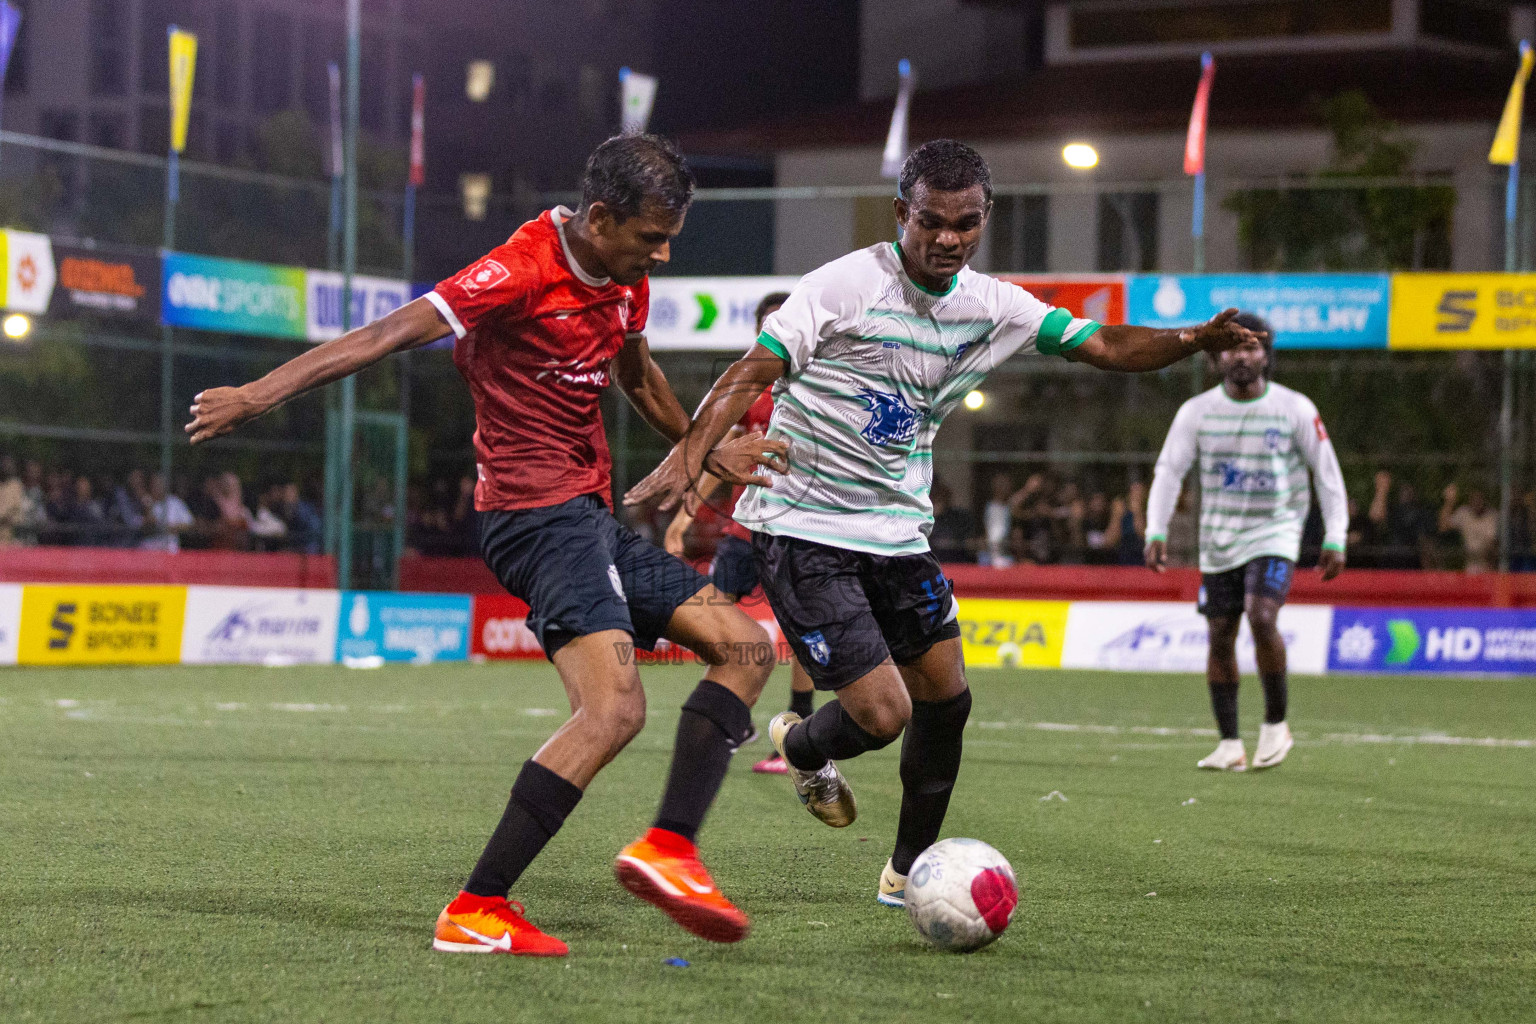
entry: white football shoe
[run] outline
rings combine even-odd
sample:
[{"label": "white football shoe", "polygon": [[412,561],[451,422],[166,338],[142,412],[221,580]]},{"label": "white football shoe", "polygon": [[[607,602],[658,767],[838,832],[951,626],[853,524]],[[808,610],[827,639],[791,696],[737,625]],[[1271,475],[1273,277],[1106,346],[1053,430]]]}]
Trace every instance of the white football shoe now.
[{"label": "white football shoe", "polygon": [[1223,739],[1212,753],[1198,762],[1196,766],[1202,769],[1241,772],[1246,770],[1247,766],[1246,752],[1241,739]]},{"label": "white football shoe", "polygon": [[905,887],[907,883],[907,876],[898,874],[894,871],[892,861],[889,859],[881,874],[877,892],[877,901],[882,905],[899,908],[905,906]]},{"label": "white football shoe", "polygon": [[1258,770],[1273,767],[1282,762],[1295,743],[1287,723],[1283,722],[1272,724],[1262,724],[1253,769]]}]

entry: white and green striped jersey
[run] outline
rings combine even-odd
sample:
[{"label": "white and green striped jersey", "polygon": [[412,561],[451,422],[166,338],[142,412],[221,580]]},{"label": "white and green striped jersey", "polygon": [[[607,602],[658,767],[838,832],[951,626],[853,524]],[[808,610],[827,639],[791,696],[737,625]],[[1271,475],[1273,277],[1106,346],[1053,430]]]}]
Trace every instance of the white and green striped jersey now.
[{"label": "white and green striped jersey", "polygon": [[932,442],[944,416],[994,368],[1017,351],[1060,355],[1082,344],[1100,325],[1044,303],[1015,285],[963,268],[941,294],[922,288],[905,275],[898,246],[882,242],[829,263],[800,279],[783,306],[766,320],[758,341],[790,364],[773,389],[775,407],[768,437],[788,441],[790,470],[769,488],[748,487],[736,507],[735,519],[752,531],[805,539],[845,549],[887,555],[926,553],[931,526]]},{"label": "white and green striped jersey", "polygon": [[1244,401],[1231,399],[1221,385],[1186,401],[1178,411],[1157,462],[1147,512],[1148,540],[1165,538],[1184,477],[1198,458],[1200,479],[1199,559],[1201,572],[1214,573],[1236,568],[1258,557],[1273,556],[1296,560],[1310,503],[1309,468],[1316,484],[1325,526],[1324,546],[1343,552],[1348,528],[1347,497],[1339,463],[1315,405],[1301,393],[1270,381],[1262,397]]}]

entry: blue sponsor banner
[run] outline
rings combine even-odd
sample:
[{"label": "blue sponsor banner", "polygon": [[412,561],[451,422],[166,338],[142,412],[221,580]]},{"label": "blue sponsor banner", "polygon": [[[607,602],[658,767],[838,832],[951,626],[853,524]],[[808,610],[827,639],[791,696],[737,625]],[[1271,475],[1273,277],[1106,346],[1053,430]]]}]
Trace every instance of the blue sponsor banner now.
[{"label": "blue sponsor banner", "polygon": [[421,664],[437,661],[463,661],[468,659],[471,622],[471,598],[467,595],[418,594],[366,591],[347,591],[342,597],[337,635],[337,655],[342,660],[379,659],[388,662],[411,662]]},{"label": "blue sponsor banner", "polygon": [[1536,674],[1536,610],[1351,608],[1335,607],[1329,649],[1329,669],[1337,671],[1365,671],[1391,673],[1467,673]]},{"label": "blue sponsor banner", "polygon": [[162,258],[162,286],[161,319],[165,325],[214,331],[302,339],[306,337],[306,281],[304,269],[192,255],[167,251]]},{"label": "blue sponsor banner", "polygon": [[1390,300],[1390,274],[1305,274],[1259,275],[1224,274],[1220,275],[1137,275],[1129,278],[1127,293],[1127,320],[1132,323],[1164,328],[1181,327],[1201,322],[1232,306],[1265,317],[1275,329],[1275,347],[1297,349],[1379,349],[1387,347]]}]

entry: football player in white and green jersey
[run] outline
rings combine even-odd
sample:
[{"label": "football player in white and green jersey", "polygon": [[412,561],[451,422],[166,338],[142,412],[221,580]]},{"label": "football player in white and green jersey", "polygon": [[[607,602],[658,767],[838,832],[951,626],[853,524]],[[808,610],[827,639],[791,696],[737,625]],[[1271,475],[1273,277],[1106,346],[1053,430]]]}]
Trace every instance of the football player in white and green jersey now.
[{"label": "football player in white and green jersey", "polygon": [[1256,338],[1215,356],[1222,383],[1181,405],[1156,465],[1148,506],[1147,564],[1161,572],[1165,564],[1167,528],[1185,476],[1198,459],[1200,479],[1199,561],[1202,574],[1199,609],[1209,622],[1208,685],[1220,735],[1219,747],[1197,765],[1205,769],[1242,771],[1249,767],[1238,727],[1237,700],[1239,677],[1236,647],[1242,616],[1249,618],[1266,711],[1252,768],[1270,768],[1282,762],[1294,743],[1287,722],[1287,659],[1276,618],[1288,595],[1310,504],[1309,474],[1318,492],[1325,530],[1319,566],[1323,580],[1332,580],[1343,568],[1348,519],[1347,497],[1339,463],[1315,405],[1305,396],[1270,380],[1273,341],[1267,323],[1245,312],[1234,319],[1254,330]]},{"label": "football player in white and green jersey", "polygon": [[769,384],[776,404],[768,435],[789,444],[789,471],[767,488],[748,488],[734,514],[752,533],[761,584],[790,645],[817,687],[838,695],[806,719],[784,712],[770,724],[770,737],[787,762],[802,802],[823,822],[842,827],[856,818],[854,798],[834,762],[888,745],[905,730],[900,762],[903,797],[895,847],[876,892],[882,904],[902,905],[906,873],[917,855],[937,839],[959,768],[963,733],[970,706],[952,587],[929,549],[932,441],[945,414],[998,365],[1015,353],[1063,357],[1108,370],[1156,370],[1197,352],[1226,349],[1253,336],[1226,312],[1201,327],[1173,330],[1101,325],[1044,304],[1022,289],[968,269],[992,208],[990,174],[979,153],[957,141],[936,140],[917,149],[903,165],[894,207],[901,243],[881,243],[840,258],[805,276],[765,324],[755,347],[718,379],[686,434],[657,469],[628,493],[627,504],[660,497],[663,510],[677,504],[699,480],[704,456]]}]

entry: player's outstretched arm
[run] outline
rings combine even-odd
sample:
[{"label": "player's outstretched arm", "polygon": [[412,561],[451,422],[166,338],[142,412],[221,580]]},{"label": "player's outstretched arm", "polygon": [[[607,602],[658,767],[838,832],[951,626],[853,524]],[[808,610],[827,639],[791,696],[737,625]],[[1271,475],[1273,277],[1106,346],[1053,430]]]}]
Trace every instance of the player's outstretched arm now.
[{"label": "player's outstretched arm", "polygon": [[781,356],[759,344],[725,371],[705,398],[688,429],[659,466],[627,492],[623,503],[634,506],[659,496],[661,510],[673,509],[694,487],[708,462],[710,472],[726,483],[771,486],[769,479],[756,470],[763,465],[787,472],[787,446],[782,442],[764,440],[759,433],[748,434],[716,450],[717,446],[767,387],[784,375],[786,364]]},{"label": "player's outstretched arm", "polygon": [[184,427],[194,444],[227,434],[242,424],[299,395],[362,370],[392,354],[422,346],[452,332],[436,307],[421,297],[393,311],[381,319],[307,351],[280,366],[258,380],[236,387],[215,387],[196,395],[190,410],[193,419]]},{"label": "player's outstretched arm", "polygon": [[614,378],[632,405],[647,423],[674,445],[689,428],[689,417],[677,399],[662,370],[651,356],[647,340],[643,334],[630,334],[612,364]]},{"label": "player's outstretched arm", "polygon": [[1221,352],[1258,335],[1231,320],[1239,311],[1231,307],[1200,326],[1163,330],[1133,325],[1114,325],[1101,328],[1080,345],[1066,353],[1067,358],[1106,370],[1125,372],[1143,372],[1161,369],[1198,352]]}]

